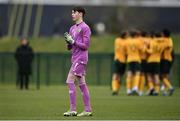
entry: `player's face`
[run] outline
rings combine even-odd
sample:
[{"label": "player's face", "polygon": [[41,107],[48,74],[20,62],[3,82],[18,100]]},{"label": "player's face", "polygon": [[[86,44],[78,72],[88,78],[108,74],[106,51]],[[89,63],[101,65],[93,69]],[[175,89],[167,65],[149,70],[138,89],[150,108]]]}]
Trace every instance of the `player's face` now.
[{"label": "player's face", "polygon": [[82,15],[80,15],[82,14],[77,11],[72,10],[72,14],[71,14],[73,22],[74,21],[78,21]]}]

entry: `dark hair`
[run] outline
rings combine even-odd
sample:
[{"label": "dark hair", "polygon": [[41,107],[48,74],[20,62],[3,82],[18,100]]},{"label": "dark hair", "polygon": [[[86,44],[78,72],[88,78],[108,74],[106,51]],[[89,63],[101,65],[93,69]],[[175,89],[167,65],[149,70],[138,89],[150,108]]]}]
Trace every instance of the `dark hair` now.
[{"label": "dark hair", "polygon": [[150,34],[146,31],[141,31],[141,35],[142,37],[146,37]]},{"label": "dark hair", "polygon": [[72,10],[76,12],[77,11],[82,13],[83,14],[83,18],[86,12],[85,9],[81,6],[75,6]]},{"label": "dark hair", "polygon": [[126,31],[122,31],[124,32],[121,32],[120,36],[121,38],[125,38],[128,34],[128,32]]},{"label": "dark hair", "polygon": [[135,37],[140,35],[140,31],[135,29],[132,29],[130,32],[131,37]]},{"label": "dark hair", "polygon": [[162,29],[164,30],[162,32],[163,36],[168,37],[170,37],[171,33],[170,30],[166,29]]},{"label": "dark hair", "polygon": [[161,33],[157,31],[156,33],[155,31],[155,37],[161,37]]},{"label": "dark hair", "polygon": [[151,38],[155,37],[155,31],[153,30],[150,31],[150,36]]}]

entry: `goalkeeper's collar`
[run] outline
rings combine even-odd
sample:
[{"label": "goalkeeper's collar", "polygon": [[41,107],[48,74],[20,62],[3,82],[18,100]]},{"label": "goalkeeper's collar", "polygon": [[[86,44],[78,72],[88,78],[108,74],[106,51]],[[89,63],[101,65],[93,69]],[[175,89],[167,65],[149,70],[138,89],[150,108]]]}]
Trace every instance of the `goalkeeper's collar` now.
[{"label": "goalkeeper's collar", "polygon": [[78,26],[84,22],[83,19],[80,23],[76,23],[76,26]]}]

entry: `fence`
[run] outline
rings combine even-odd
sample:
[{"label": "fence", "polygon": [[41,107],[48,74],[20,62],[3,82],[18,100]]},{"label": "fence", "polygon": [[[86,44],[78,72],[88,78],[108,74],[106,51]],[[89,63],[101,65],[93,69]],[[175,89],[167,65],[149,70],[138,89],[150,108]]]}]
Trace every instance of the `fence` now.
[{"label": "fence", "polygon": [[[30,81],[31,84],[35,84],[39,89],[40,85],[50,85],[65,84],[65,82],[70,66],[70,56],[69,54],[59,53],[36,53],[35,56],[32,66],[32,75]],[[114,54],[104,54],[100,53],[102,54],[90,54],[89,56],[89,60],[87,70],[87,74],[86,79],[88,84],[95,85],[108,85],[111,83],[113,55]],[[14,84],[15,86],[17,79],[17,65],[14,57],[14,53],[0,53],[0,84]],[[172,81],[174,85],[179,86],[180,86],[180,55],[176,55],[172,70]]]},{"label": "fence", "polygon": [[[32,70],[31,83],[36,84],[39,89],[40,84],[50,85],[53,84],[65,84],[66,79],[70,66],[70,56],[69,54],[55,53],[36,53],[35,56],[32,66]],[[96,85],[106,85],[110,83],[111,77],[111,71],[113,59],[113,55],[111,54],[90,54],[89,56],[89,60],[87,70],[87,75],[86,79],[89,84]],[[0,83],[15,84],[16,84],[17,78],[17,67],[16,62],[14,57],[14,53],[0,53]]]}]

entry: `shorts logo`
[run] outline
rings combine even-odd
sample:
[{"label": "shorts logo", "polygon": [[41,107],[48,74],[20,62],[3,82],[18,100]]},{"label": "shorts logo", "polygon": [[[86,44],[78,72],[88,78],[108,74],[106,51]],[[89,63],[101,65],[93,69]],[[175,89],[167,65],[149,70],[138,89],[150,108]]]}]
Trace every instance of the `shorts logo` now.
[{"label": "shorts logo", "polygon": [[76,63],[74,67],[73,71],[75,71],[76,67],[80,64],[78,63]]}]

